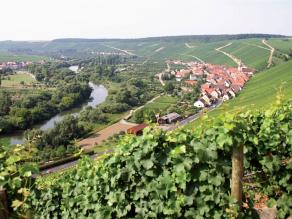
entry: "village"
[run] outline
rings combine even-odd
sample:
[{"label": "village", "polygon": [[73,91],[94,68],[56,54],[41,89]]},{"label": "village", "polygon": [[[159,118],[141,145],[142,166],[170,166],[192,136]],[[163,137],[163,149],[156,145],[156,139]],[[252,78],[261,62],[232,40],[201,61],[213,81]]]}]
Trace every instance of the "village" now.
[{"label": "village", "polygon": [[34,62],[26,61],[22,61],[18,62],[0,62],[0,70],[7,69],[16,70],[23,69],[29,65],[33,63]]},{"label": "village", "polygon": [[200,92],[201,90],[200,98],[194,103],[194,107],[201,108],[208,107],[221,101],[225,101],[234,98],[239,91],[243,88],[245,84],[250,78],[254,74],[255,70],[247,67],[242,64],[240,64],[237,68],[233,67],[228,67],[224,65],[217,65],[208,63],[194,62],[184,62],[175,60],[177,61],[167,61],[168,64],[181,65],[187,66],[186,68],[175,71],[171,71],[170,74],[175,75],[176,82],[182,82],[182,89],[186,90],[187,88],[183,85],[193,86],[197,85],[199,79],[204,82],[200,86]]},{"label": "village", "polygon": [[[166,61],[168,68],[161,74],[170,74],[174,79],[175,77],[176,84],[180,84],[181,89],[185,92],[191,92],[194,87],[199,85],[200,97],[193,103],[193,107],[198,108],[199,112],[204,108],[213,109],[220,105],[222,103],[235,97],[237,93],[241,91],[248,80],[252,77],[256,70],[244,66],[242,63],[237,67],[228,67],[224,65],[220,65],[198,62],[184,62],[177,60],[169,60]],[[170,113],[162,116],[156,115],[156,122],[158,127],[166,131],[172,130],[177,126],[184,125],[198,117],[199,113],[185,117],[175,112]],[[136,126],[132,127],[127,130],[127,134],[141,135],[143,130],[148,125],[144,124],[139,124]],[[181,70],[171,70],[170,65],[175,66],[181,66]]]}]

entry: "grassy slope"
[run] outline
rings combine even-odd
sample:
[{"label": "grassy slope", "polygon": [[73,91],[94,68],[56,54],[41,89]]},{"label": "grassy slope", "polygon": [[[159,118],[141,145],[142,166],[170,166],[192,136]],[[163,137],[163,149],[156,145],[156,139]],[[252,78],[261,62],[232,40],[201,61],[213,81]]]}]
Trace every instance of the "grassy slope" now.
[{"label": "grassy slope", "polygon": [[286,52],[287,52],[292,49],[292,40],[291,38],[289,39],[269,39],[268,42],[275,48],[285,53]]},{"label": "grassy slope", "polygon": [[229,52],[242,59],[245,64],[258,70],[263,69],[267,66],[267,62],[269,55],[269,51],[263,48],[256,47],[258,46],[266,47],[261,43],[261,39],[249,39],[247,40],[243,40],[223,41],[207,43],[199,42],[193,41],[195,42],[188,43],[193,48],[189,48],[182,42],[144,42],[140,43],[136,42],[130,42],[122,44],[118,42],[113,43],[112,46],[130,51],[140,56],[148,59],[154,61],[162,61],[168,59],[180,59],[186,61],[192,61],[196,60],[195,56],[207,62],[217,64],[225,64],[229,66],[237,66],[230,58],[219,52],[214,50],[217,48],[225,45],[230,42],[234,42],[231,46],[224,49],[225,51]]},{"label": "grassy slope", "polygon": [[154,102],[146,104],[144,108],[144,109],[155,110],[159,110],[163,111],[166,110],[172,105],[176,103],[177,99],[171,96],[165,95],[166,96],[162,96],[155,100]]},{"label": "grassy slope", "polygon": [[256,46],[257,45],[265,47],[263,44],[261,45],[258,43],[253,42],[253,40],[247,41],[249,40],[244,40],[246,41],[233,41],[233,44],[223,49],[225,51],[232,54],[237,57],[241,59],[243,63],[250,67],[254,68],[258,70],[262,70],[262,69],[266,68],[268,59],[269,57],[270,51]]},{"label": "grassy slope", "polygon": [[[236,65],[230,58],[219,52],[215,50],[215,49],[224,45],[227,44],[227,41],[219,41],[221,42],[205,43],[194,43],[191,45],[195,47],[193,48],[187,48],[187,50],[185,54],[183,55],[187,56],[192,57],[190,56],[195,56],[203,60],[203,61],[215,64],[225,64],[231,66],[236,66]],[[195,60],[194,57],[193,60]]]}]

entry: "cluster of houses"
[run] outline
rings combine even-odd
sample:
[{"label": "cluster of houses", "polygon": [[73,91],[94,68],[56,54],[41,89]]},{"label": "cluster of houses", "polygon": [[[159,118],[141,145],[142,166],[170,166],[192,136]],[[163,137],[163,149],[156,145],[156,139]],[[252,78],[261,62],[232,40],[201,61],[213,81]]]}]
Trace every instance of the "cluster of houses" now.
[{"label": "cluster of houses", "polygon": [[31,64],[33,63],[31,62],[26,62],[20,61],[22,62],[3,62],[1,63],[0,61],[0,70],[5,69],[10,69],[15,70],[22,69]]},{"label": "cluster of houses", "polygon": [[204,72],[206,72],[206,82],[201,85],[201,98],[193,104],[194,106],[200,108],[209,106],[219,101],[220,100],[225,101],[235,97],[238,92],[243,88],[245,84],[250,78],[254,74],[254,70],[243,66],[239,66],[238,68],[231,67],[227,67],[223,65],[218,65],[206,64],[206,68]]},{"label": "cluster of houses", "polygon": [[228,67],[224,65],[218,65],[206,63],[192,62],[185,63],[180,61],[172,61],[173,65],[174,64],[186,65],[186,69],[176,70],[178,71],[172,71],[171,74],[175,74],[175,77],[178,82],[183,82],[188,85],[192,86],[196,85],[199,78],[203,78],[204,82],[201,86],[201,98],[194,103],[195,107],[201,108],[210,106],[220,100],[225,101],[230,99],[234,97],[239,92],[254,73],[254,70],[241,65],[236,68],[234,67]]}]

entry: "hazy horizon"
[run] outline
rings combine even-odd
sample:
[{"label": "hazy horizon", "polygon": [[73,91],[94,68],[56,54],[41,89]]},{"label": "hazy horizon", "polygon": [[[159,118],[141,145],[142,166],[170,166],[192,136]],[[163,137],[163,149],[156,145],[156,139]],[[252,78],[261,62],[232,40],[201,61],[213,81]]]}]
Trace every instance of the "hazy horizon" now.
[{"label": "hazy horizon", "polygon": [[292,23],[292,2],[288,0],[224,0],[220,1],[214,0],[182,0],[178,1],[156,0],[126,0],[122,1],[112,0],[99,0],[95,1],[83,0],[28,0],[24,1],[20,0],[2,0],[0,18],[2,22],[0,40],[35,41],[45,41],[62,38],[76,38],[99,39],[104,38],[108,39],[117,38],[123,39],[165,36],[200,35],[211,35],[252,33],[275,34],[290,36],[292,35],[292,31],[289,27]]}]

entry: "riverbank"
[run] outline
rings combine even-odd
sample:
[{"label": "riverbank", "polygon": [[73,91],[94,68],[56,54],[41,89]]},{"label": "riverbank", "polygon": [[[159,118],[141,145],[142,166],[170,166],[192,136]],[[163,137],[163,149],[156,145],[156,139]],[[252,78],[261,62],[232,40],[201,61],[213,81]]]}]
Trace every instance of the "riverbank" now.
[{"label": "riverbank", "polygon": [[[28,129],[39,129],[43,131],[47,131],[51,129],[55,126],[55,124],[63,120],[64,117],[68,115],[72,115],[77,116],[84,109],[88,106],[94,107],[104,102],[108,96],[108,92],[106,88],[102,85],[97,85],[90,82],[89,85],[92,89],[92,91],[88,99],[87,103],[80,104],[80,105],[76,107],[76,106],[68,110],[66,110],[57,114],[53,116],[49,119],[45,121],[38,124],[34,125]],[[17,144],[21,144],[25,142],[24,136],[24,132],[26,131],[22,130],[24,131],[19,131],[16,133],[11,134],[0,137],[0,142],[4,143],[6,146],[9,138],[9,145]]]}]

